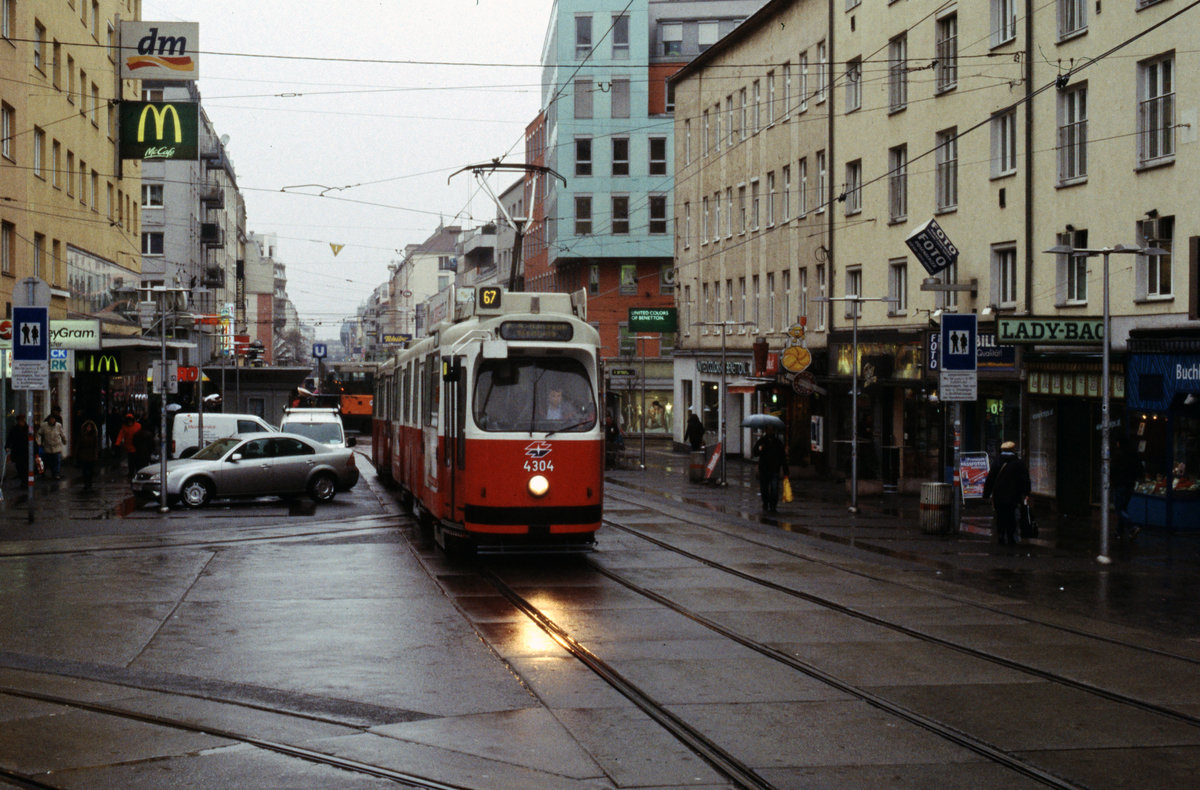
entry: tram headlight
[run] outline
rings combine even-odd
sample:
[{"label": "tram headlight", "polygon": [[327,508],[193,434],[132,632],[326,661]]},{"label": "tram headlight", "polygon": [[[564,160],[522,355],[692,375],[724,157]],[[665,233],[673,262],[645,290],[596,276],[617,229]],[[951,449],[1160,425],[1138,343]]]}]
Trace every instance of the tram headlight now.
[{"label": "tram headlight", "polygon": [[549,480],[543,475],[538,474],[530,478],[527,485],[528,490],[531,495],[537,498],[544,496],[549,491]]}]

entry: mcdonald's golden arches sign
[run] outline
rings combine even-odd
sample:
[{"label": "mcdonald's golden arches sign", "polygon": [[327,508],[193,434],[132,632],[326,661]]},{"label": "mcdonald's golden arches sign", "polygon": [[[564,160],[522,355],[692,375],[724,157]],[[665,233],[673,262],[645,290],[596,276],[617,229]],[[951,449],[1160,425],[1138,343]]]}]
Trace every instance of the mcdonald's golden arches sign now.
[{"label": "mcdonald's golden arches sign", "polygon": [[122,159],[151,160],[198,160],[198,117],[197,104],[189,102],[158,102],[122,101],[120,105],[120,154]]}]

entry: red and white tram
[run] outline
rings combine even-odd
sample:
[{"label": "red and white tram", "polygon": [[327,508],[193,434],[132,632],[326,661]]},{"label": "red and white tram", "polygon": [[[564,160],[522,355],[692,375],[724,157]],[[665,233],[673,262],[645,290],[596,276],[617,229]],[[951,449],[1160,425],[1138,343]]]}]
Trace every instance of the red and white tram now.
[{"label": "red and white tram", "polygon": [[585,294],[505,292],[498,287],[451,290],[442,311],[446,316],[429,334],[378,368],[373,434],[373,460],[381,475],[389,475],[400,487],[404,498],[443,548],[473,547],[481,552],[578,550],[590,547],[601,521],[603,490],[603,427],[598,417],[598,331],[586,322]]}]

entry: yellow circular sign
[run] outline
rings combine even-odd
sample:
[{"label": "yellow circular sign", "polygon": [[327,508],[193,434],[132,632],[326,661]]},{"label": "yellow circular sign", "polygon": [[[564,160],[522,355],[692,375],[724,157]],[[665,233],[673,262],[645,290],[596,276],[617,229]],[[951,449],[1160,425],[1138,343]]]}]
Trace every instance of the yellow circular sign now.
[{"label": "yellow circular sign", "polygon": [[781,364],[787,370],[794,373],[800,372],[808,368],[811,363],[812,359],[811,355],[807,348],[797,345],[786,347],[783,352],[781,358]]}]

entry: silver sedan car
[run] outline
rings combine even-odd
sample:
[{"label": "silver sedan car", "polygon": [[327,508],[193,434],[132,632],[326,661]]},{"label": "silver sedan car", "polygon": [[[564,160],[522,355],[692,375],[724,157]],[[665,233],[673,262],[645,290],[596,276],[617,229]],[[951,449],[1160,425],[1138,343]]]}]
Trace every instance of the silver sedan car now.
[{"label": "silver sedan car", "polygon": [[[344,447],[332,447],[295,434],[262,432],[242,434],[217,440],[186,459],[167,461],[167,496],[169,501],[178,501],[189,507],[201,507],[216,498],[307,495],[317,502],[330,502],[337,492],[351,489],[360,478],[352,449]],[[131,485],[136,495],[152,498],[161,497],[161,466],[157,463],[138,470]]]}]

